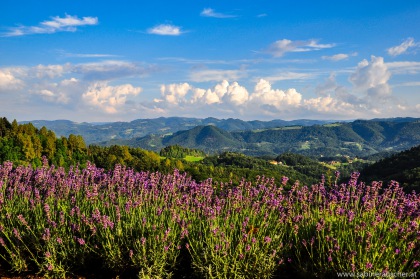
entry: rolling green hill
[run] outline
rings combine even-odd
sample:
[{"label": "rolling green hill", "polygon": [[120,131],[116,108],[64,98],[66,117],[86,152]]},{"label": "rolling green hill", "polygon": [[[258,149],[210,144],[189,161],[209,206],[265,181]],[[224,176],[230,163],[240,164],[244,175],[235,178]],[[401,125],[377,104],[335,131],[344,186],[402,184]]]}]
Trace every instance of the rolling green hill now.
[{"label": "rolling green hill", "polygon": [[236,149],[242,147],[242,143],[234,138],[232,134],[214,126],[209,125],[207,126],[198,126],[190,130],[184,131],[180,131],[170,136],[163,137],[162,141],[163,145],[172,145],[177,144],[185,147],[192,148],[196,148],[201,149],[207,151],[218,150],[222,150],[234,148]]},{"label": "rolling green hill", "polygon": [[361,179],[367,182],[376,181],[383,181],[386,185],[392,180],[398,181],[406,190],[414,189],[418,192],[420,189],[420,145],[410,149],[393,155],[383,159],[365,168],[361,172],[362,174]]},{"label": "rolling green hill", "polygon": [[353,122],[343,123],[330,123],[322,125],[304,126],[292,126],[228,132],[212,125],[208,126],[198,126],[191,129],[167,135],[149,135],[145,137],[127,140],[115,140],[103,143],[103,145],[120,144],[157,151],[168,145],[179,145],[184,147],[201,149],[209,153],[219,153],[225,151],[240,152],[248,155],[265,156],[276,156],[281,153],[290,152],[310,156],[314,158],[347,156],[354,157],[365,157],[380,153],[398,152],[420,144],[420,121],[403,122],[399,121],[384,121],[358,120]]}]

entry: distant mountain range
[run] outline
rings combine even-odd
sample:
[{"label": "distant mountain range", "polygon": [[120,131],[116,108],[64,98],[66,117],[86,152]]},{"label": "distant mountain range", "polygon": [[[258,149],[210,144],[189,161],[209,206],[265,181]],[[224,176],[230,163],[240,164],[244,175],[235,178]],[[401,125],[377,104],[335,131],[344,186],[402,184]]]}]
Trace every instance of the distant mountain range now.
[{"label": "distant mountain range", "polygon": [[183,130],[187,130],[199,126],[213,125],[226,131],[233,131],[262,129],[289,126],[298,125],[302,126],[321,125],[335,121],[311,120],[304,120],[306,119],[287,121],[283,120],[261,121],[245,121],[238,119],[225,119],[207,118],[203,119],[195,118],[173,117],[166,118],[161,117],[153,119],[139,119],[129,122],[90,123],[86,122],[79,123],[67,120],[55,120],[51,121],[43,120],[23,121],[19,123],[27,123],[31,122],[34,126],[40,128],[44,126],[49,129],[55,132],[57,136],[68,136],[72,134],[83,136],[87,144],[122,139],[128,139],[142,137],[152,134],[157,135],[165,135],[174,133]]},{"label": "distant mountain range", "polygon": [[224,151],[233,151],[251,155],[263,155],[274,156],[286,152],[291,152],[314,157],[335,157],[339,156],[364,157],[381,152],[398,151],[404,150],[420,144],[420,118],[399,118],[364,120],[358,120],[351,122],[344,122],[309,120],[302,120],[286,121],[282,120],[262,121],[245,121],[237,119],[224,119],[208,118],[204,119],[172,117],[171,118],[141,119],[128,122],[118,122],[101,124],[79,123],[64,120],[50,121],[30,121],[37,127],[45,126],[53,131],[58,135],[81,134],[88,144],[93,143],[104,145],[118,144],[158,151],[168,145],[176,145],[203,150],[208,153],[218,153]]}]

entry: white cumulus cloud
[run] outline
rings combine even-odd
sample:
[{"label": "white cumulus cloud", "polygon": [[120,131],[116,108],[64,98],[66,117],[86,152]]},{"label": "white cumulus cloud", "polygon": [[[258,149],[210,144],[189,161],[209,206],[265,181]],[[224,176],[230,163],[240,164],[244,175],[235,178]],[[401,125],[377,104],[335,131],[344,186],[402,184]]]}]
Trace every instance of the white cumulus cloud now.
[{"label": "white cumulus cloud", "polygon": [[287,110],[291,107],[298,107],[300,104],[302,99],[302,95],[293,88],[288,89],[285,91],[277,89],[273,89],[269,81],[262,79],[261,78],[256,85],[253,92],[250,97],[250,103],[265,107],[268,106],[274,107],[278,111],[282,111]]},{"label": "white cumulus cloud", "polygon": [[249,95],[247,89],[236,82],[233,82],[232,84],[227,87],[227,90],[223,97],[224,101],[232,104],[236,106],[242,105],[246,103],[249,99]]},{"label": "white cumulus cloud", "polygon": [[15,76],[15,75],[12,70],[6,68],[4,69],[0,69],[0,92],[7,89],[13,90],[18,89],[24,86],[24,82]]},{"label": "white cumulus cloud", "polygon": [[391,76],[390,72],[382,57],[371,56],[371,62],[365,59],[359,63],[354,73],[350,77],[349,79],[357,89],[365,93],[369,96],[377,100],[381,100],[386,98],[391,95],[391,88],[388,83]]},{"label": "white cumulus cloud", "polygon": [[151,28],[147,31],[149,34],[162,35],[177,36],[182,34],[183,33],[180,27],[174,25],[168,24],[161,24]]},{"label": "white cumulus cloud", "polygon": [[134,87],[130,84],[126,84],[115,86],[111,86],[106,83],[108,82],[96,82],[90,86],[86,92],[82,95],[82,99],[85,101],[88,106],[95,107],[100,109],[104,112],[110,114],[114,114],[119,112],[119,108],[123,106],[127,102],[127,97],[132,96],[136,96],[143,90],[139,87]]},{"label": "white cumulus cloud", "polygon": [[195,88],[194,93],[191,99],[191,103],[202,103],[210,105],[211,104],[220,103],[230,104],[234,106],[240,106],[246,104],[249,98],[249,94],[246,88],[242,86],[237,82],[230,84],[227,80],[223,80],[222,82],[218,84],[212,89],[206,89]]},{"label": "white cumulus cloud", "polygon": [[187,83],[182,83],[180,84],[176,84],[162,85],[161,88],[161,94],[163,98],[167,103],[175,105],[181,102],[185,101],[185,97],[187,93],[191,90],[192,87]]},{"label": "white cumulus cloud", "polygon": [[[324,119],[332,119],[367,118],[373,115],[380,116],[386,116],[386,111],[395,110],[403,111],[404,105],[398,102],[391,102],[391,97],[382,102],[377,101],[390,93],[387,83],[387,75],[385,70],[379,77],[373,76],[371,72],[380,71],[380,59],[373,58],[373,62],[361,62],[353,77],[353,82],[358,85],[357,89],[363,91],[363,96],[359,97],[350,93],[348,89],[338,84],[335,80],[335,73],[326,79],[324,84],[319,85],[316,90],[319,96],[312,98],[306,98],[294,88],[282,89],[274,88],[268,80],[260,79],[251,92],[237,82],[222,81],[209,88],[198,88],[188,83],[161,85],[162,98],[152,104],[154,112],[158,110],[167,115],[187,115],[197,117],[219,116],[228,117],[239,117],[255,119],[270,118],[278,118],[291,119],[299,117],[318,117]],[[362,80],[360,76],[364,70],[369,75],[368,80]],[[369,66],[373,69],[364,69]]]},{"label": "white cumulus cloud", "polygon": [[348,115],[350,116],[356,114],[356,108],[354,104],[348,103],[332,97],[330,96],[324,96],[326,97],[321,97],[308,99],[303,101],[303,106],[310,111],[327,114],[331,114],[336,115],[338,114],[343,115]]}]

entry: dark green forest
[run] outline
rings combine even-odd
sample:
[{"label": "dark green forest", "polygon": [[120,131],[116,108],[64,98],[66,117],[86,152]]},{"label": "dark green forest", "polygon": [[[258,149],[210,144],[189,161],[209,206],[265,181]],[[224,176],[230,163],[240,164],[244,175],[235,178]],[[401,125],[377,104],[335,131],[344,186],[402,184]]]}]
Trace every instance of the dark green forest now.
[{"label": "dark green forest", "polygon": [[386,184],[392,180],[397,181],[408,191],[413,190],[419,191],[420,187],[420,146],[417,146],[410,149],[382,159],[371,165],[370,165],[363,169],[362,178],[367,181],[377,180],[378,181],[382,181]]}]

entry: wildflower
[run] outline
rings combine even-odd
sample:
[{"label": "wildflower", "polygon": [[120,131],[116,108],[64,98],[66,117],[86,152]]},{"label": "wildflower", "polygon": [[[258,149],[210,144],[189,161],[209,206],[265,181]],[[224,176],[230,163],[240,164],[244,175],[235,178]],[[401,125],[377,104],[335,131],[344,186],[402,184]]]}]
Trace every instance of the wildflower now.
[{"label": "wildflower", "polygon": [[396,248],[398,249],[395,249],[395,253],[398,254],[400,253],[400,249]]},{"label": "wildflower", "polygon": [[335,173],[334,173],[336,178],[338,179],[340,175],[340,172],[339,171],[335,171]]},{"label": "wildflower", "polygon": [[21,223],[25,226],[29,225],[28,224],[26,220],[25,219],[22,214],[21,214],[17,216]]},{"label": "wildflower", "polygon": [[407,250],[410,251],[414,249],[415,245],[413,241],[411,242],[409,242],[407,246]]},{"label": "wildflower", "polygon": [[50,258],[51,256],[51,254],[48,250],[45,254],[46,259],[47,258]]},{"label": "wildflower", "polygon": [[183,229],[180,236],[181,239],[185,238],[185,236],[188,236],[188,232],[189,233],[187,229]]},{"label": "wildflower", "polygon": [[50,207],[46,202],[44,205],[44,210],[48,217],[50,211]]},{"label": "wildflower", "polygon": [[50,237],[50,232],[49,228],[45,228],[44,231],[44,235],[43,233],[42,239],[46,241],[49,241]]},{"label": "wildflower", "polygon": [[129,257],[132,258],[134,253],[133,250],[130,249],[129,252]]},{"label": "wildflower", "polygon": [[318,231],[320,231],[325,228],[325,222],[323,218],[322,217],[318,223],[317,222],[316,229]]},{"label": "wildflower", "polygon": [[270,243],[271,242],[271,238],[268,236],[267,235],[264,239],[265,244],[266,243]]},{"label": "wildflower", "polygon": [[21,239],[21,237],[19,232],[15,227],[13,230],[13,234],[14,234],[16,238]]},{"label": "wildflower", "polygon": [[368,269],[372,269],[373,265],[372,263],[368,262],[366,265],[367,270]]},{"label": "wildflower", "polygon": [[245,248],[246,251],[250,251],[251,249],[251,247],[248,243]]},{"label": "wildflower", "polygon": [[83,238],[77,238],[78,243],[83,246],[84,244],[85,246],[85,242]]},{"label": "wildflower", "polygon": [[294,223],[297,223],[303,220],[304,217],[303,216],[299,214],[300,215],[297,215],[292,219]]},{"label": "wildflower", "polygon": [[131,205],[131,201],[126,203],[125,204],[125,210],[128,214],[130,211]]},{"label": "wildflower", "polygon": [[418,226],[417,222],[413,221],[410,221],[409,226],[409,227],[412,231],[416,230]]},{"label": "wildflower", "polygon": [[414,261],[413,264],[414,269],[415,268],[420,267],[420,261]]},{"label": "wildflower", "polygon": [[58,244],[62,244],[63,242],[61,238],[59,237],[58,236],[56,240]]},{"label": "wildflower", "polygon": [[48,269],[48,271],[52,271],[53,269],[53,265],[51,263],[47,265],[49,266],[47,267]]},{"label": "wildflower", "polygon": [[242,226],[245,228],[248,224],[249,220],[249,217],[246,217],[243,223],[242,222]]},{"label": "wildflower", "polygon": [[92,214],[92,217],[93,221],[98,222],[100,222],[101,218],[101,215],[99,209],[95,208],[95,209]]},{"label": "wildflower", "polygon": [[353,221],[355,217],[355,213],[351,210],[347,212],[348,222],[352,222]]},{"label": "wildflower", "polygon": [[146,241],[146,238],[143,237],[142,236],[140,240],[142,245],[145,245]]}]

